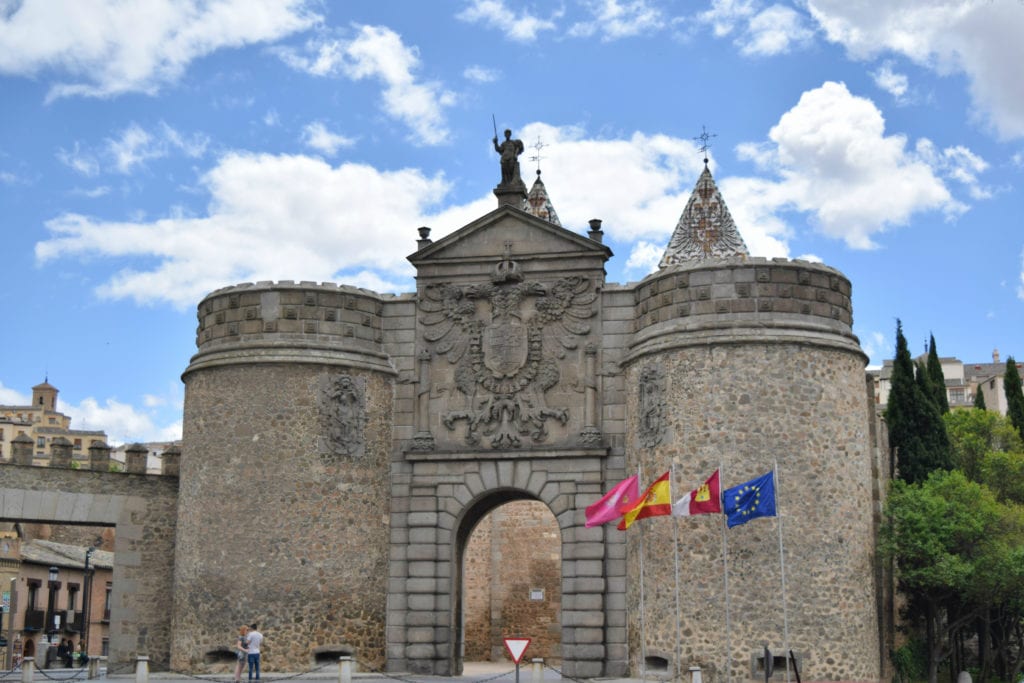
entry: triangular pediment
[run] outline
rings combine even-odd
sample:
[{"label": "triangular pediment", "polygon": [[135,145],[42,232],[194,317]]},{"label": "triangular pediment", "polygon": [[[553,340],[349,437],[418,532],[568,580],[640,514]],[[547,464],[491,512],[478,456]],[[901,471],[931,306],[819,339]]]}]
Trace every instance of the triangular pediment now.
[{"label": "triangular pediment", "polygon": [[[408,256],[408,260],[419,269],[428,266],[441,266],[445,264],[468,266],[475,263],[482,267],[508,256],[520,263],[532,262],[537,270],[551,270],[557,267],[569,267],[568,260],[584,259],[600,269],[612,254],[608,247],[588,237],[583,236],[511,206],[502,206]],[[579,267],[579,262],[571,267]]]}]

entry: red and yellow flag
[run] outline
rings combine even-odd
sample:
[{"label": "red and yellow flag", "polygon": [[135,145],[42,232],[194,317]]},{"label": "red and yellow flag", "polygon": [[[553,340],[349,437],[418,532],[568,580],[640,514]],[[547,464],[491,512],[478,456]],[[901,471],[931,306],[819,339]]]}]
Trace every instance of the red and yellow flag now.
[{"label": "red and yellow flag", "polygon": [[670,515],[672,511],[670,488],[670,473],[666,472],[650,485],[644,494],[633,507],[624,510],[623,516],[617,528],[624,531],[636,520],[655,516]]}]

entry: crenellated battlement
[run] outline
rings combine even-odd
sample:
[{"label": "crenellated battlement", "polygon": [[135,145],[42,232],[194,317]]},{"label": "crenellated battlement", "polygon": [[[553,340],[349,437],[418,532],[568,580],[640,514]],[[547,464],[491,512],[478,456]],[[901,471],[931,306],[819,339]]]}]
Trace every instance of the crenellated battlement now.
[{"label": "crenellated battlement", "polygon": [[[142,475],[150,474],[147,469],[148,449],[140,443],[133,444],[126,449],[126,459],[124,469],[112,468],[110,455],[112,448],[104,442],[95,441],[88,447],[89,457],[87,463],[72,458],[72,443],[61,436],[52,440],[49,457],[36,457],[33,440],[24,434],[12,439],[12,458],[8,461],[0,460],[0,465],[6,464],[86,471],[90,472],[119,473]],[[161,458],[161,472],[152,476],[165,476],[178,477],[180,472],[181,450],[175,445],[163,451]]]}]

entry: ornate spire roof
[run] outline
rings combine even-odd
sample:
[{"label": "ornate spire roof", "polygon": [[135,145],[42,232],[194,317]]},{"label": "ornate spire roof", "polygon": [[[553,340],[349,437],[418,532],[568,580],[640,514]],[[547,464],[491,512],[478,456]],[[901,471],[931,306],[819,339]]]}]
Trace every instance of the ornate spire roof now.
[{"label": "ornate spire roof", "polygon": [[747,248],[716,185],[706,164],[679,220],[659,265],[660,268],[685,262],[728,257],[749,255]]},{"label": "ornate spire roof", "polygon": [[547,193],[546,188],[540,177],[541,173],[539,169],[537,171],[537,177],[524,202],[523,209],[527,212],[561,227],[561,224],[553,205]]}]

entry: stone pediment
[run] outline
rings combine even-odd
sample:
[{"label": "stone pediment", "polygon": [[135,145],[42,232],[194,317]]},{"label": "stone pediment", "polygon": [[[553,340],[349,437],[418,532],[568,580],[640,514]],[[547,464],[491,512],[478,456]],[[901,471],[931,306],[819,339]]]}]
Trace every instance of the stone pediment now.
[{"label": "stone pediment", "polygon": [[[443,276],[437,269],[451,273],[446,266],[458,267],[464,276],[474,269],[466,267],[476,263],[490,267],[508,254],[520,264],[529,264],[532,271],[564,269],[570,261],[581,259],[589,262],[584,267],[603,269],[603,265],[612,255],[611,249],[599,242],[566,229],[513,207],[503,206],[406,257],[420,272],[420,276],[436,274]],[[583,265],[575,262],[574,270]]]}]

